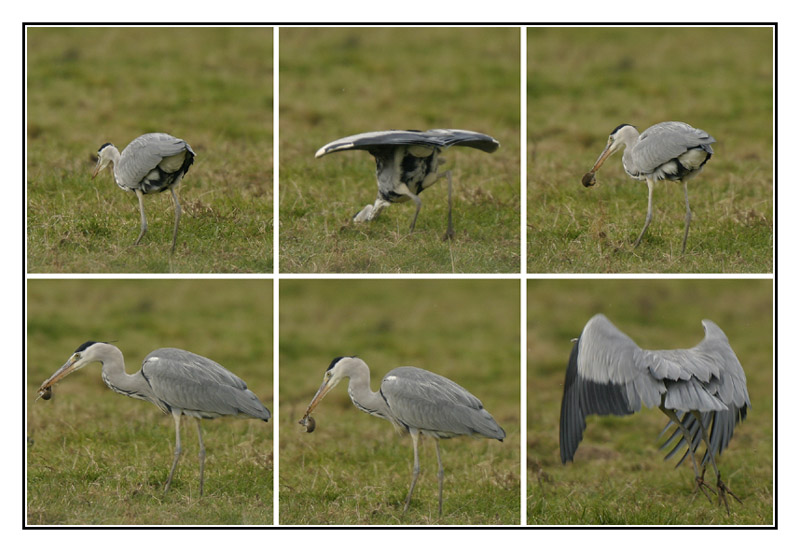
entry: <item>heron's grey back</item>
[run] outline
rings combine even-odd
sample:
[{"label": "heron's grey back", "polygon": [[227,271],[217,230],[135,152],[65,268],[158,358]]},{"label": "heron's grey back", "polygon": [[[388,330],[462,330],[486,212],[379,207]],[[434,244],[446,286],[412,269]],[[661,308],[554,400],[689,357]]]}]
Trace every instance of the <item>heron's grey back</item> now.
[{"label": "heron's grey back", "polygon": [[151,133],[140,136],[131,142],[122,152],[119,164],[115,169],[121,181],[128,185],[138,183],[151,171],[155,169],[164,158],[180,154],[181,152],[188,151],[194,156],[193,150],[185,141],[164,133]]},{"label": "heron's grey back", "polygon": [[683,122],[670,121],[656,124],[645,130],[640,136],[636,144],[627,153],[633,166],[628,168],[633,172],[644,174],[649,174],[665,163],[680,156],[690,149],[700,147],[713,154],[711,144],[717,141],[703,130],[697,129]]},{"label": "heron's grey back", "polygon": [[142,367],[142,374],[162,400],[171,406],[200,416],[210,418],[228,415],[243,415],[268,421],[271,413],[248,388],[243,380],[214,361],[191,352],[173,348],[163,348],[154,351],[145,358]]},{"label": "heron's grey back", "polygon": [[432,147],[443,149],[456,145],[475,148],[490,153],[496,151],[500,145],[498,141],[486,134],[471,131],[455,129],[434,129],[429,131],[401,130],[377,131],[363,133],[338,139],[320,148],[316,154],[316,158],[334,152],[358,149],[368,151],[377,147],[386,146],[413,145]]},{"label": "heron's grey back", "polygon": [[482,405],[481,401],[461,386],[442,376],[419,368],[407,366],[393,369],[384,377],[379,391],[389,406],[393,415],[403,424],[443,438],[461,435],[478,435],[501,440],[505,438],[505,432]]}]

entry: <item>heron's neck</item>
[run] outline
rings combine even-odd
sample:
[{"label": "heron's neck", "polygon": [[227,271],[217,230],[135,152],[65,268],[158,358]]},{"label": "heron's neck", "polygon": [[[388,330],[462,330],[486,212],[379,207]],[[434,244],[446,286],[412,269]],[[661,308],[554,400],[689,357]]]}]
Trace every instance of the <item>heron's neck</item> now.
[{"label": "heron's neck", "polygon": [[117,348],[112,345],[107,345],[108,350],[103,361],[102,376],[103,380],[109,388],[118,393],[128,396],[145,400],[150,400],[149,385],[142,375],[140,371],[134,374],[126,374],[123,353]]},{"label": "heron's neck", "polygon": [[373,415],[384,418],[388,418],[389,413],[385,403],[379,392],[373,392],[370,388],[369,379],[370,381],[369,371],[367,367],[363,365],[363,369],[356,370],[351,373],[348,388],[348,393],[355,406],[361,410]]}]

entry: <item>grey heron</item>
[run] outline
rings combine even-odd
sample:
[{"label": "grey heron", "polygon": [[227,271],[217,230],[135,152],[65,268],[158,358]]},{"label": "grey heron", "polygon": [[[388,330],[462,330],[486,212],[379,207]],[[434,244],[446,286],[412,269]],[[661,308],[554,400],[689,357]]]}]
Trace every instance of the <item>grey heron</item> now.
[{"label": "grey heron", "polygon": [[454,235],[452,221],[452,173],[448,170],[442,175],[437,172],[445,160],[439,157],[440,153],[451,146],[467,146],[491,153],[498,149],[500,143],[490,136],[472,131],[452,129],[435,129],[426,131],[408,130],[394,130],[369,132],[341,138],[322,147],[315,154],[316,159],[331,153],[350,150],[366,150],[375,158],[378,194],[374,204],[366,206],[352,218],[355,222],[372,221],[387,205],[413,200],[417,207],[409,230],[413,232],[422,203],[418,195],[439,180],[444,174],[448,180],[448,229],[445,237],[450,238]]},{"label": "grey heron", "polygon": [[175,250],[178,228],[181,215],[181,206],[178,199],[177,188],[183,177],[188,171],[194,160],[195,154],[189,144],[183,140],[164,133],[150,133],[137,137],[121,153],[112,143],[106,143],[98,149],[98,160],[92,175],[92,179],[111,162],[113,166],[113,173],[116,184],[123,190],[134,192],[138,198],[141,220],[141,231],[134,245],[138,245],[147,230],[147,223],[143,202],[143,195],[162,192],[169,189],[174,201],[175,217],[171,252]]},{"label": "grey heron", "polygon": [[98,362],[102,364],[102,379],[110,389],[126,396],[148,401],[156,405],[164,412],[173,416],[176,434],[174,457],[165,488],[165,493],[169,490],[182,450],[181,446],[180,427],[182,414],[196,419],[199,444],[200,480],[200,495],[203,495],[205,451],[200,421],[225,416],[240,416],[260,419],[266,422],[270,420],[270,412],[248,388],[244,381],[214,361],[196,354],[176,348],[164,348],[155,350],[145,357],[140,371],[133,374],[126,373],[123,353],[111,343],[88,341],[76,349],[67,362],[40,386],[37,398],[49,399],[52,395],[52,387],[66,376],[91,363]]},{"label": "grey heron", "polygon": [[[692,349],[652,350],[642,349],[600,313],[589,320],[572,349],[566,374],[560,420],[560,455],[563,464],[573,459],[586,426],[585,418],[589,415],[629,415],[640,410],[641,406],[657,407],[670,419],[662,434],[674,425],[676,430],[662,447],[666,448],[679,436],[678,442],[665,459],[669,459],[685,445],[687,450],[678,465],[689,455],[692,461],[697,488],[707,495],[703,478],[709,461],[717,476],[718,499],[728,508],[726,493],[739,500],[724,484],[715,459],[727,446],[733,434],[735,424],[745,419],[750,402],[743,369],[724,332],[711,320],[702,320],[706,337]],[[700,463],[704,469],[701,475],[695,455],[701,440],[707,448]]]},{"label": "grey heron", "polygon": [[678,181],[683,182],[686,209],[684,234],[681,252],[685,252],[691,218],[687,181],[700,172],[713,153],[711,145],[717,141],[703,130],[697,129],[685,123],[672,121],[655,124],[640,134],[636,128],[629,124],[623,124],[614,129],[609,136],[606,147],[600,155],[592,168],[581,180],[586,188],[595,184],[595,174],[608,157],[620,149],[625,148],[622,161],[625,172],[634,179],[646,181],[648,186],[648,206],[644,227],[635,242],[634,247],[639,245],[652,219],[652,199],[655,182],[662,180]]},{"label": "grey heron", "polygon": [[327,393],[345,378],[349,378],[348,393],[354,405],[364,412],[390,421],[398,430],[409,433],[412,441],[414,461],[412,479],[403,512],[407,511],[419,474],[418,442],[421,435],[432,437],[435,443],[438,464],[439,514],[442,515],[444,470],[440,454],[438,440],[464,435],[477,437],[481,436],[502,441],[506,434],[476,397],[454,382],[442,376],[416,367],[406,366],[393,369],[384,376],[377,393],[370,390],[370,372],[366,363],[360,358],[347,356],[334,358],[326,371],[321,385],[311,401],[300,424],[306,426],[308,432],[312,432],[316,425],[310,414]]}]

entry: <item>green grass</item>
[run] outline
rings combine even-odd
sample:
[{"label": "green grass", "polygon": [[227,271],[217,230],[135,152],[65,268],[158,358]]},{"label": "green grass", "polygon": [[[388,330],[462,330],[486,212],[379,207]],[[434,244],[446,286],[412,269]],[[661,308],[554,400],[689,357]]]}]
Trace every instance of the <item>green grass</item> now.
[{"label": "green grass", "polygon": [[[280,30],[280,182],[280,271],[291,273],[518,273],[520,268],[519,28],[284,28]],[[447,185],[444,179],[421,195],[423,204],[413,235],[408,230],[414,211],[412,203],[394,204],[371,223],[352,223],[351,217],[376,197],[375,160],[365,152],[346,152],[315,160],[314,153],[326,143],[345,136],[372,130],[458,128],[488,133],[501,142],[501,148],[492,155],[469,148],[451,148],[444,155],[453,174],[453,212],[456,237],[450,242],[441,240],[447,227]]]},{"label": "green grass", "polygon": [[[531,273],[683,272],[722,273],[771,273],[773,269],[773,172],[772,29],[716,28],[544,28],[528,30],[528,124],[527,265]],[[597,174],[597,187],[583,188],[580,177],[589,170],[604,147],[609,133],[620,123],[634,124],[641,130],[665,120],[680,120],[705,130],[717,139],[715,154],[700,174],[688,182],[693,218],[685,255],[680,253],[685,213],[682,185],[663,181],[654,190],[652,222],[638,249],[632,246],[644,223],[647,206],[647,185],[624,174],[620,153],[609,159]]]},{"label": "green grass", "polygon": [[[771,525],[773,521],[773,358],[772,337],[773,323],[772,280],[553,280],[528,282],[528,317],[527,446],[528,494],[528,524],[624,524]],[[694,476],[689,460],[675,470],[675,461],[664,461],[657,437],[668,419],[657,409],[645,409],[629,417],[588,417],[586,430],[573,462],[562,467],[559,455],[559,418],[565,371],[571,348],[570,339],[578,337],[584,325],[594,313],[604,312],[613,323],[645,349],[689,348],[703,339],[702,318],[708,318],[718,323],[725,332],[745,371],[752,408],[743,424],[738,425],[729,447],[719,458],[718,465],[727,484],[743,501],[743,505],[732,501],[730,516],[724,507],[693,496]],[[714,484],[713,474],[706,477]]]},{"label": "green grass", "polygon": [[[279,471],[280,523],[289,525],[446,524],[491,525],[520,524],[519,282],[511,280],[471,281],[333,280],[282,280],[280,284],[280,467]],[[421,473],[407,514],[402,515],[413,463],[411,437],[395,432],[390,423],[359,411],[349,400],[345,382],[329,393],[315,411],[316,431],[308,435],[298,423],[333,357],[358,354],[371,367],[373,391],[386,372],[400,365],[416,365],[450,378],[474,393],[508,434],[503,443],[494,440],[459,438],[440,442],[445,470],[443,517],[438,516],[437,464],[433,442],[423,437],[420,446]]]},{"label": "green grass", "polygon": [[[272,126],[272,28],[29,28],[28,32],[27,190],[28,272],[37,273],[113,272],[118,273],[185,273],[272,272]],[[147,132],[166,132],[187,140],[198,156],[178,190],[183,210],[175,255],[170,255],[173,219],[172,201],[169,192],[144,197],[149,228],[139,247],[133,245],[140,227],[137,197],[116,187],[109,169],[91,180],[98,147],[110,140],[121,150],[136,137]]]},{"label": "green grass", "polygon": [[114,393],[102,382],[100,365],[91,365],[56,385],[52,401],[34,400],[38,386],[64,363],[77,346],[87,340],[115,341],[125,355],[128,373],[137,371],[145,355],[156,348],[170,346],[186,349],[214,359],[244,379],[252,391],[272,410],[272,283],[266,280],[32,280],[28,281],[27,418],[27,523],[31,525],[148,524],[271,524],[273,520],[273,459],[272,423],[230,417],[202,422],[206,449],[205,494],[200,498],[195,421],[184,419],[182,426],[183,455],[168,494],[162,492],[172,460],[175,435],[173,420],[151,404]]}]

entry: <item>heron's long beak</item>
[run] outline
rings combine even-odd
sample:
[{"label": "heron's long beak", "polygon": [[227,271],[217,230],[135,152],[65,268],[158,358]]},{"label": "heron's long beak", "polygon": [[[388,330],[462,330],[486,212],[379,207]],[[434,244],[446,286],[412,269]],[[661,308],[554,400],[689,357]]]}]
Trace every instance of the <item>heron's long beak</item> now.
[{"label": "heron's long beak", "polygon": [[44,382],[43,382],[38,390],[37,399],[43,396],[47,390],[68,375],[81,367],[82,365],[78,364],[79,356],[75,354],[73,354],[68,361],[49,378]]},{"label": "heron's long beak", "polygon": [[92,179],[94,179],[103,167],[104,166],[102,163],[102,159],[98,159],[97,163],[92,173]]},{"label": "heron's long beak", "polygon": [[324,397],[338,382],[333,379],[333,378],[326,376],[323,382],[309,404],[306,411],[304,418],[308,417]]},{"label": "heron's long beak", "polygon": [[590,171],[591,173],[595,173],[602,165],[609,156],[617,150],[613,147],[614,143],[609,143],[600,155]]}]

